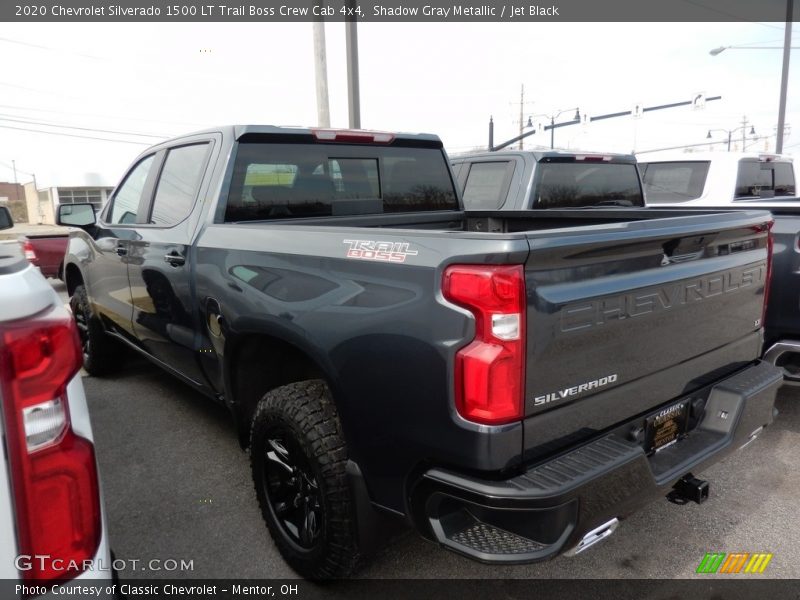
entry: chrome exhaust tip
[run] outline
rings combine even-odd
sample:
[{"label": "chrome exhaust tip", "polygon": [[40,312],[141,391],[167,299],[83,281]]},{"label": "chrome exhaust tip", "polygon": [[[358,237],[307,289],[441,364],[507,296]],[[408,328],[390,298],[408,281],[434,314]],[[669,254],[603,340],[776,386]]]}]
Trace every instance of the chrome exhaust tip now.
[{"label": "chrome exhaust tip", "polygon": [[[772,345],[765,353],[763,359],[768,362],[783,370],[784,374],[784,384],[796,386],[800,386],[800,341],[790,340],[782,340]],[[786,364],[792,364],[792,369],[788,368]]]},{"label": "chrome exhaust tip", "polygon": [[607,538],[616,530],[619,524],[618,518],[614,518],[609,521],[593,529],[585,535],[577,545],[565,552],[565,556],[574,556],[584,551]]}]

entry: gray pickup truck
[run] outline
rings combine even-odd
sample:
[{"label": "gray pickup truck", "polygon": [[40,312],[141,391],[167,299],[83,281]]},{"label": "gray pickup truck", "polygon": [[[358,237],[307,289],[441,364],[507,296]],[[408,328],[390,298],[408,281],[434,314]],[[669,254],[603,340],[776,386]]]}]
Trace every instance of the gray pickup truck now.
[{"label": "gray pickup truck", "polygon": [[779,369],[760,361],[765,290],[769,280],[771,216],[763,211],[693,214],[626,208],[587,211],[465,212],[441,141],[432,135],[239,126],[218,128],[164,142],[145,151],[135,161],[97,219],[90,208],[73,205],[58,219],[75,227],[63,272],[83,341],[86,370],[99,376],[121,366],[120,346],[130,347],[229,409],[250,454],[254,484],[266,524],[286,562],[307,578],[348,575],[375,541],[382,517],[397,517],[440,545],[477,560],[500,564],[541,560],[584,550],[611,534],[620,520],[651,500],[670,494],[677,501],[706,499],[709,484],[691,475],[754,440],[773,419],[774,395],[783,378]]}]

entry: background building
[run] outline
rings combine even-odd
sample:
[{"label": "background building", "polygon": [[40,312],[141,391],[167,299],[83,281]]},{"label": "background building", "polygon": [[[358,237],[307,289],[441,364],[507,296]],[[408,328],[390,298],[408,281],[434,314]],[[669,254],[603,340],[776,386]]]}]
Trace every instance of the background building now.
[{"label": "background building", "polygon": [[10,209],[14,222],[19,223],[28,223],[28,214],[24,188],[20,185],[15,183],[0,182],[0,205],[6,206]]},{"label": "background building", "polygon": [[35,224],[54,224],[58,205],[62,204],[83,203],[87,202],[93,204],[97,213],[102,208],[113,190],[113,186],[100,184],[88,185],[56,185],[37,188],[34,181],[24,185],[25,202],[27,206],[28,222]]}]

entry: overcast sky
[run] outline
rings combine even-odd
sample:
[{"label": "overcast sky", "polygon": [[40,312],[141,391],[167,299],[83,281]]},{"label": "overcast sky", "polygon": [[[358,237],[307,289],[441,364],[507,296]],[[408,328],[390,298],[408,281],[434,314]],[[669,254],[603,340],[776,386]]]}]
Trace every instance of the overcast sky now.
[{"label": "overcast sky", "polygon": [[[362,126],[371,129],[430,132],[440,135],[450,153],[487,145],[489,115],[494,116],[496,144],[519,134],[520,86],[525,85],[524,117],[578,107],[583,114],[594,115],[687,100],[699,93],[724,97],[700,110],[678,108],[556,130],[556,147],[626,152],[705,142],[708,129],[736,129],[745,115],[757,134],[771,136],[748,147],[756,150],[775,149],[782,51],[730,49],[713,58],[708,50],[722,45],[782,46],[783,23],[580,24],[576,23],[359,24]],[[155,139],[129,133],[169,136],[218,124],[257,123],[280,125],[315,125],[317,116],[314,75],[312,24],[219,23],[215,24],[163,23],[144,24],[4,23],[0,36],[0,181],[12,181],[11,161],[16,160],[19,182],[29,181],[34,172],[40,185],[116,184],[131,160]],[[331,119],[334,127],[348,127],[344,24],[330,22],[326,27]],[[795,50],[791,65],[786,122],[795,126],[784,144],[787,154],[800,150],[800,57]],[[19,129],[66,133],[139,143],[83,139]],[[549,144],[549,132],[528,137],[526,147]],[[558,120],[571,120],[575,110],[568,110]],[[44,124],[67,125],[81,129],[50,128]],[[725,132],[715,132],[715,139],[727,139]],[[741,130],[732,136],[741,147]]]}]

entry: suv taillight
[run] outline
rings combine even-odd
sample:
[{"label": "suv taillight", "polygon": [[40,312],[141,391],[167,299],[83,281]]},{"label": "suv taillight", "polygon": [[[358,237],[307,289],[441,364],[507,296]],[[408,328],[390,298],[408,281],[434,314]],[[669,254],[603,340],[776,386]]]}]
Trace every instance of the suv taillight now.
[{"label": "suv taillight", "polygon": [[[65,387],[81,368],[82,353],[74,321],[64,307],[56,306],[49,314],[30,320],[0,326],[0,387],[8,453],[11,469],[19,548],[19,554],[31,557],[31,569],[20,572],[23,579],[43,581],[70,579],[83,570],[82,561],[93,558],[101,538],[101,519],[98,483],[93,443],[73,433]],[[50,557],[45,561],[32,558],[43,554]]]},{"label": "suv taillight", "polygon": [[443,281],[443,295],[448,300],[471,311],[475,318],[475,336],[472,342],[457,352],[455,368],[455,391],[456,407],[461,416],[470,421],[495,425],[521,419],[524,414],[525,334],[525,290],[523,265],[452,265],[445,270]]}]

